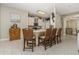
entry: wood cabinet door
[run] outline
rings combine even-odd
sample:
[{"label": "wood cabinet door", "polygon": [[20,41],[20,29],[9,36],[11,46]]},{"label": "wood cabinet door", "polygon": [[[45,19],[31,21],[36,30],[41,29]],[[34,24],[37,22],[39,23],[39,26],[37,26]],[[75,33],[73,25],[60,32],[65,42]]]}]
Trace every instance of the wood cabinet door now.
[{"label": "wood cabinet door", "polygon": [[9,32],[10,36],[10,40],[13,41],[11,40],[16,40],[20,39],[20,29],[15,29],[11,30],[11,28]]}]

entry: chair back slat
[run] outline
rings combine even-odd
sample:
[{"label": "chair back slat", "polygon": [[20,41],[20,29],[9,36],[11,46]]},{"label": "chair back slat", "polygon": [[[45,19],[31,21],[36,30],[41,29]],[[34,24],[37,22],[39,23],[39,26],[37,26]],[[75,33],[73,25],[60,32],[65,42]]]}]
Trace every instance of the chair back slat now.
[{"label": "chair back slat", "polygon": [[58,28],[53,28],[51,35],[52,33],[52,37],[56,35],[57,29]]},{"label": "chair back slat", "polygon": [[27,29],[23,29],[23,33],[24,39],[28,40],[32,40],[33,36],[33,30],[31,29],[25,30]]},{"label": "chair back slat", "polygon": [[49,39],[50,37],[51,32],[50,29],[46,29],[45,35],[45,39]]},{"label": "chair back slat", "polygon": [[59,28],[58,32],[58,36],[62,36],[61,35],[62,28]]}]

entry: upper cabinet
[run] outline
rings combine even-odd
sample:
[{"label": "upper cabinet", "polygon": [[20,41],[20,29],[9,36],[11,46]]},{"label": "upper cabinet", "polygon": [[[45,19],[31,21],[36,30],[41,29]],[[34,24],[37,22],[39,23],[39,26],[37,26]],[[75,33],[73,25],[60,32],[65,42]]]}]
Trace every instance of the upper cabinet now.
[{"label": "upper cabinet", "polygon": [[29,26],[33,26],[34,24],[34,17],[28,17],[28,24]]}]

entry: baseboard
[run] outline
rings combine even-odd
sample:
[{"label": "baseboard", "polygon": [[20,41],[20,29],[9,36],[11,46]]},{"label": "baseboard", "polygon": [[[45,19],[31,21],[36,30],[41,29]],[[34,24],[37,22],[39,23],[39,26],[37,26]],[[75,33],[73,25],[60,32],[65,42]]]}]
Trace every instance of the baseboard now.
[{"label": "baseboard", "polygon": [[0,41],[9,41],[9,38],[2,38],[4,39],[0,39]]}]

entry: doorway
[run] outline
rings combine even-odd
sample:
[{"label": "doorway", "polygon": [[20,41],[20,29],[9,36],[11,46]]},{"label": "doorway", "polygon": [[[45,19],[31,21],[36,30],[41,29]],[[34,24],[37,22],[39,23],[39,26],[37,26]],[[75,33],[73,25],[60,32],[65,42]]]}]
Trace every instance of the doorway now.
[{"label": "doorway", "polygon": [[72,19],[70,21],[69,19],[66,23],[66,35],[77,35],[77,20],[73,19],[75,20]]}]

